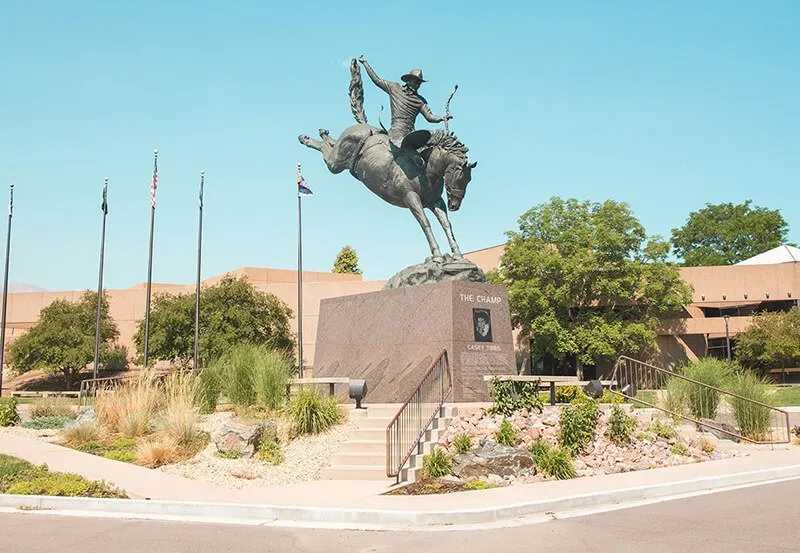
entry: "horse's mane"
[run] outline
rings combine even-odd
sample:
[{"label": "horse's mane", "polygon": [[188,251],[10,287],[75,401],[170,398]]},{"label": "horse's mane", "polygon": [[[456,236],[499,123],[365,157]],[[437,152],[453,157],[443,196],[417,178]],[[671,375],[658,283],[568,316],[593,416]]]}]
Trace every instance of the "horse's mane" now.
[{"label": "horse's mane", "polygon": [[468,148],[456,137],[454,133],[445,131],[440,129],[435,131],[432,135],[427,144],[427,146],[432,148],[439,147],[447,151],[456,155],[460,158],[466,161],[467,157]]}]

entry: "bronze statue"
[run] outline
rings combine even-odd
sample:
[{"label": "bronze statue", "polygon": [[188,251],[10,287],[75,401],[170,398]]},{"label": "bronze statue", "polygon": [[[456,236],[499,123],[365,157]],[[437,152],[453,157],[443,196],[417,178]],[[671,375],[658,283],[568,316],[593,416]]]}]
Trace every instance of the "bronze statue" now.
[{"label": "bronze statue", "polygon": [[[423,81],[421,71],[413,70],[402,78],[407,85],[380,80],[363,57],[359,57],[374,83],[391,95],[392,128],[387,132],[368,125],[363,106],[363,86],[359,68],[355,59],[351,61],[351,81],[350,88],[351,108],[358,124],[349,127],[334,141],[327,130],[320,129],[321,140],[315,140],[306,135],[301,135],[298,140],[308,147],[320,151],[329,170],[335,174],[347,170],[383,200],[396,206],[409,208],[425,233],[434,262],[441,263],[445,260],[436,241],[425,213],[425,207],[433,212],[443,228],[455,260],[464,259],[453,235],[447,212],[459,209],[476,163],[467,160],[467,148],[450,132],[438,130],[432,134],[428,131],[414,131],[414,123],[419,112],[431,122],[447,122],[450,116],[439,117],[432,114],[425,100],[416,92]],[[444,191],[447,195],[447,204],[442,197]]]},{"label": "bronze statue", "polygon": [[391,119],[391,126],[389,130],[389,137],[396,146],[409,149],[416,150],[424,146],[431,137],[431,133],[426,130],[415,131],[415,121],[418,115],[422,114],[429,123],[440,123],[452,118],[452,116],[441,117],[433,114],[428,106],[426,100],[417,92],[424,81],[421,69],[414,69],[400,78],[405,85],[380,79],[364,57],[360,56],[358,60],[365,68],[368,75],[375,85],[386,92],[390,96]]}]

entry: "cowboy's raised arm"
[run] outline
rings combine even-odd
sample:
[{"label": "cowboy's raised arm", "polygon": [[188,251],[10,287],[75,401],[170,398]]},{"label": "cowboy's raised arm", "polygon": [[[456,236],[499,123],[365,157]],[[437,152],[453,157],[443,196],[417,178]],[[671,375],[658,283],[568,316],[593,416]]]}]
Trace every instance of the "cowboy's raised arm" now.
[{"label": "cowboy's raised arm", "polygon": [[[434,115],[429,108],[427,103],[424,103],[420,110],[420,112],[427,121],[433,123],[439,123],[445,121],[445,117],[439,116]],[[449,116],[448,119],[452,119],[452,116]]]},{"label": "cowboy's raised arm", "polygon": [[364,56],[360,56],[358,60],[365,68],[367,73],[374,84],[386,92],[390,92],[390,84],[389,82],[379,78],[372,68],[369,64]]}]

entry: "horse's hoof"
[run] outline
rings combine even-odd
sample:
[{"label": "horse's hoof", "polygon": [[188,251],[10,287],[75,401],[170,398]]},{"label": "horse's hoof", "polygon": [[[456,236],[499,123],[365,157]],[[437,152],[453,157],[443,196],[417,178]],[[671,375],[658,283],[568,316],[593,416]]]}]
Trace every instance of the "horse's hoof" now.
[{"label": "horse's hoof", "polygon": [[307,145],[308,143],[311,139],[308,135],[299,135],[298,139],[301,144]]},{"label": "horse's hoof", "polygon": [[321,128],[319,130],[319,134],[321,138],[326,138],[324,137],[329,136],[329,130]]},{"label": "horse's hoof", "polygon": [[443,264],[445,260],[444,256],[440,255],[430,257],[430,261],[437,264]]}]

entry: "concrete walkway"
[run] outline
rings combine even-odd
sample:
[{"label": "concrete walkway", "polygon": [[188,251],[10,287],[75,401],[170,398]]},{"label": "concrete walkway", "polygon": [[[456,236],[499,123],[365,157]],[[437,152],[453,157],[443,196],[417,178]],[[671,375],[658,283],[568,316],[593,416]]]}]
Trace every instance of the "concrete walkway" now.
[{"label": "concrete walkway", "polygon": [[[424,496],[391,496],[381,495],[387,488],[384,482],[354,481],[317,481],[243,490],[231,490],[126,463],[114,461],[44,442],[0,431],[0,453],[16,456],[35,463],[46,463],[51,470],[77,473],[91,480],[104,480],[126,491],[131,498],[150,500],[145,502],[130,502],[129,505],[149,504],[150,513],[162,512],[155,507],[158,502],[179,502],[185,506],[184,511],[170,504],[168,514],[193,513],[199,517],[204,513],[224,517],[252,516],[256,519],[341,522],[358,524],[371,522],[441,524],[476,523],[550,511],[697,492],[800,476],[800,446],[777,446],[773,449],[756,448],[750,455],[716,461],[596,477],[513,486],[488,490]],[[112,502],[118,512],[126,512],[118,500],[81,500],[100,509]],[[36,503],[47,508],[80,509],[71,504],[53,501]],[[21,505],[20,496],[0,496],[7,507],[12,497]],[[62,501],[67,500],[75,502],[74,498],[54,498]]]}]

